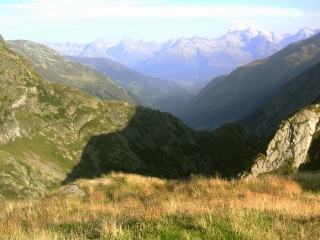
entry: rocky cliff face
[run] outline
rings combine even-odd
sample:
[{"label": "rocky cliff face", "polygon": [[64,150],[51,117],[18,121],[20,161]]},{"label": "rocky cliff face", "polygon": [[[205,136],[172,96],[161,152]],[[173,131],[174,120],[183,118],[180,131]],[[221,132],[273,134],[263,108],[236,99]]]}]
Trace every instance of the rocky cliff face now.
[{"label": "rocky cliff face", "polygon": [[273,138],[269,143],[266,150],[266,154],[260,154],[256,159],[254,164],[251,169],[250,176],[255,177],[263,173],[273,172],[285,174],[297,171],[299,169],[303,168],[306,163],[319,161],[319,157],[315,153],[312,157],[310,150],[315,141],[318,141],[318,138],[320,130],[320,126],[319,122],[320,118],[320,104],[315,104],[301,110],[281,123]]}]

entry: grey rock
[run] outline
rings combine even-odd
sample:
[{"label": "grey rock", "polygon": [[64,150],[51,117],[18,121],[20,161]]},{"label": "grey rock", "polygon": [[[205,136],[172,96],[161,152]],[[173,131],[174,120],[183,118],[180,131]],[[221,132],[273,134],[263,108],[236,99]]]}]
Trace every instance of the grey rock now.
[{"label": "grey rock", "polygon": [[286,168],[290,171],[297,171],[301,165],[307,161],[308,151],[312,143],[313,138],[317,131],[317,127],[320,117],[320,104],[315,104],[298,112],[291,117],[283,121],[280,125],[274,136],[268,145],[265,156],[258,156],[256,159],[254,164],[251,169],[250,177],[255,177],[260,174],[274,171],[280,168]]},{"label": "grey rock", "polygon": [[84,191],[80,188],[79,187],[78,185],[74,184],[71,185],[62,190],[60,193],[65,195],[78,196],[84,196],[86,195]]}]

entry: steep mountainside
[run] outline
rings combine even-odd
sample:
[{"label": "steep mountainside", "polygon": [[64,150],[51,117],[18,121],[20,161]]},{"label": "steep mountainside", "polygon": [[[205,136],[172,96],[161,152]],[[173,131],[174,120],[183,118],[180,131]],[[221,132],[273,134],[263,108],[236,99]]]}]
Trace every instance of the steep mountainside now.
[{"label": "steep mountainside", "polygon": [[300,109],[309,105],[314,102],[316,98],[320,95],[320,61],[319,63],[288,82],[265,104],[260,107],[253,113],[239,122],[247,126],[255,132],[260,138],[265,139],[271,135],[276,129],[276,128],[281,121]]},{"label": "steep mountainside", "polygon": [[237,121],[251,113],[261,105],[267,101],[287,82],[316,64],[320,61],[320,34],[306,40],[291,44],[287,47],[268,58],[258,61],[253,62],[237,69],[231,73],[222,81],[213,87],[209,85],[204,89],[189,103],[180,117],[191,126],[201,129],[209,129],[214,128],[228,121]]},{"label": "steep mountainside", "polygon": [[235,149],[245,155],[243,159],[252,159],[253,150],[248,149],[248,142],[252,141],[250,134],[236,126],[227,129],[221,133],[195,132],[171,115],[118,101],[104,101],[62,84],[47,82],[33,70],[31,63],[23,57],[8,49],[1,36],[0,41],[0,148],[0,198],[20,198],[28,196],[38,196],[62,182],[67,182],[80,177],[94,177],[115,170],[162,177],[175,178],[187,176],[191,173],[213,174],[217,172],[225,176],[236,175],[249,164],[229,152],[225,152],[217,139],[220,135],[230,131],[226,138],[237,139]]},{"label": "steep mountainside", "polygon": [[192,95],[177,84],[173,82],[146,76],[119,63],[105,58],[84,58],[68,56],[69,59],[76,62],[80,62],[85,65],[96,69],[100,71],[111,78],[126,89],[139,97],[143,104],[154,109],[157,109],[166,112],[174,113],[188,101],[191,99]]},{"label": "steep mountainside", "polygon": [[69,86],[74,87],[103,99],[108,100],[119,100],[131,103],[136,103],[140,101],[132,94],[124,89],[100,72],[86,67],[81,64],[72,62],[61,55],[59,53],[44,45],[29,41],[15,40],[17,41],[8,41],[8,46],[13,50],[31,60],[34,65],[37,72],[51,82],[63,83]]}]

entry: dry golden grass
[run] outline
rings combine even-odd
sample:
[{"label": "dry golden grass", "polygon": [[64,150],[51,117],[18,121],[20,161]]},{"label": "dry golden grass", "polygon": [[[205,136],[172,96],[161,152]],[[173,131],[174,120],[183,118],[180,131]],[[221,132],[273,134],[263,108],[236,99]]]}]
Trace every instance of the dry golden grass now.
[{"label": "dry golden grass", "polygon": [[32,200],[18,201],[6,201],[0,202],[0,208],[2,212],[0,216],[0,239],[135,239],[286,239],[320,239],[320,192],[305,190],[299,182],[315,181],[320,182],[320,176],[312,174],[296,175],[290,178],[271,176],[247,180],[224,180],[217,178],[208,178],[200,176],[193,176],[186,180],[165,180],[130,174],[113,173],[105,176],[106,181],[89,181],[81,180],[75,183],[87,193],[84,197],[60,195],[59,190],[44,198]]}]

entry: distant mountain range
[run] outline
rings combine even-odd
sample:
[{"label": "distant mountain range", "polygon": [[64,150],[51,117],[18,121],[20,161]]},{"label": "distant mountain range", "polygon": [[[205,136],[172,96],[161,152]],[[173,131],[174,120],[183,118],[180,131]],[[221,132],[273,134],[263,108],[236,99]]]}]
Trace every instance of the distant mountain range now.
[{"label": "distant mountain range", "polygon": [[238,67],[255,60],[267,57],[293,42],[305,39],[320,32],[320,28],[316,28],[306,27],[299,30],[295,35],[289,34],[279,35],[257,28],[249,27],[249,28],[230,30],[224,35],[218,38],[209,38],[199,37],[172,39],[164,43],[159,43],[142,40],[136,42],[128,37],[117,44],[106,39],[99,39],[87,44],[69,43],[44,43],[48,46],[56,50],[64,55],[80,57],[103,58],[107,58],[123,64],[146,75],[158,78],[174,81],[185,87],[191,92],[196,93],[207,83],[217,76],[228,73]]}]

